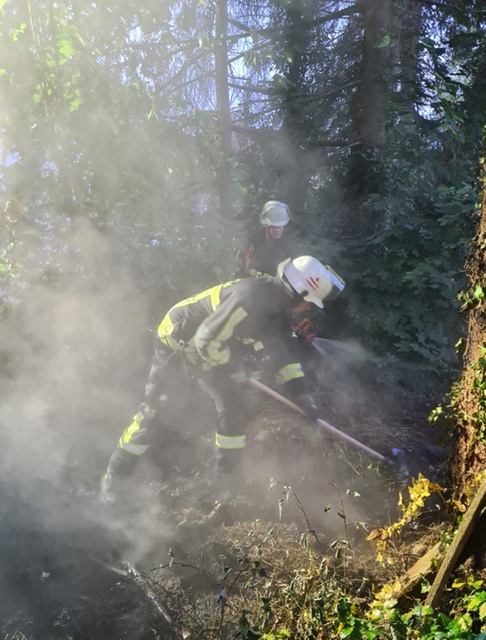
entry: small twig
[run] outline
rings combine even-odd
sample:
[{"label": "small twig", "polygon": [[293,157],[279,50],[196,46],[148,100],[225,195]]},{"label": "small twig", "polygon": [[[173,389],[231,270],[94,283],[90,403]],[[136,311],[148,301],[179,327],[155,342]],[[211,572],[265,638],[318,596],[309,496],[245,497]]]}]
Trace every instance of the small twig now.
[{"label": "small twig", "polygon": [[308,517],[302,504],[295,491],[291,486],[279,481],[275,484],[280,484],[284,486],[287,491],[292,494],[298,508],[302,514],[305,522],[306,529],[306,533],[312,535],[317,543],[320,544],[320,541],[317,535],[316,530],[311,527]]},{"label": "small twig", "polygon": [[[171,592],[166,589],[163,585],[150,576],[139,572],[142,579],[151,583],[163,592],[166,597],[170,600],[177,604],[180,610],[184,612],[187,616],[191,618],[194,625],[199,626],[198,622],[190,612],[184,607],[182,607],[180,603]],[[181,631],[183,638],[187,638],[191,636],[192,632],[186,627],[182,627]],[[171,625],[174,625],[173,621]]]},{"label": "small twig", "polygon": [[343,519],[344,533],[344,539],[343,541],[345,549],[343,555],[343,563],[344,577],[346,580],[347,568],[347,555],[346,550],[350,548],[348,533],[348,524],[345,510],[344,503],[341,493],[337,485],[333,480],[329,483],[335,488],[339,498],[340,504],[340,510],[337,514]]},{"label": "small twig", "polygon": [[[152,589],[145,583],[150,582],[163,590],[163,587],[149,576],[141,573],[132,565],[127,563],[127,569],[122,569],[91,558],[93,562],[104,567],[110,571],[125,578],[130,579],[139,587],[154,606],[165,622],[172,629],[177,628],[171,616]],[[189,638],[193,633],[182,627],[181,631],[183,638]],[[167,595],[171,596],[166,592]]]},{"label": "small twig", "polygon": [[356,475],[362,479],[364,479],[363,475],[358,471],[355,467],[345,456],[342,449],[340,447],[340,454],[341,452],[340,460],[344,461],[352,470]]},{"label": "small twig", "polygon": [[201,568],[197,566],[176,561],[172,559],[167,563],[153,568],[148,571],[153,572],[161,570],[178,566],[179,567],[192,569],[197,571],[201,574],[206,578],[210,578],[207,573],[204,572]]}]

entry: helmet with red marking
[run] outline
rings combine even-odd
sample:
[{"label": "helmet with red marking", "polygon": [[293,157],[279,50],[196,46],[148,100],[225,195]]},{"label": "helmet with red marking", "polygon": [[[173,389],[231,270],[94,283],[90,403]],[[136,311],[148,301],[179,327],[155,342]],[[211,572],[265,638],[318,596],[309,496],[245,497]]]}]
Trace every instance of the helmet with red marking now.
[{"label": "helmet with red marking", "polygon": [[310,256],[302,256],[294,259],[289,259],[279,264],[278,269],[278,275],[285,283],[289,285],[296,294],[303,299],[314,304],[320,308],[323,308],[323,300],[332,300],[343,291],[345,284],[344,280],[328,265],[324,265],[318,260]]}]

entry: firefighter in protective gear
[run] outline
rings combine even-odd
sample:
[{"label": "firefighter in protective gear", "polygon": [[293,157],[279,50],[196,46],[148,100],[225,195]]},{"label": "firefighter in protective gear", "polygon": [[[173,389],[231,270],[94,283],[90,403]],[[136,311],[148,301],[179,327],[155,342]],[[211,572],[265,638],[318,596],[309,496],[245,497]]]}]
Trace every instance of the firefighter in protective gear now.
[{"label": "firefighter in protective gear", "polygon": [[288,283],[294,291],[304,299],[322,309],[324,299],[330,301],[340,294],[344,288],[345,284],[341,277],[329,266],[325,266],[316,259],[310,256],[302,256],[295,259],[289,259],[280,264],[277,271],[279,278]]},{"label": "firefighter in protective gear", "polygon": [[148,449],[154,434],[177,423],[177,415],[184,407],[182,389],[188,385],[188,373],[199,379],[213,401],[218,420],[215,436],[218,472],[231,472],[233,465],[237,465],[246,442],[245,404],[241,384],[247,379],[243,363],[244,345],[252,344],[266,351],[270,356],[278,382],[284,385],[285,392],[293,398],[314,419],[317,409],[307,389],[304,373],[294,354],[290,317],[296,309],[308,309],[312,303],[322,306],[322,299],[331,294],[335,286],[344,288],[344,283],[336,274],[313,258],[286,261],[276,278],[259,279],[247,278],[221,284],[180,302],[171,308],[158,327],[158,338],[143,402],[131,423],[122,434],[101,483],[101,499],[105,502],[113,501],[112,482],[116,476],[128,474],[142,454]]},{"label": "firefighter in protective gear", "polygon": [[268,228],[270,227],[281,228],[285,227],[290,221],[290,211],[288,206],[284,203],[273,200],[265,203],[265,204],[260,215],[260,221],[263,227]]},{"label": "firefighter in protective gear", "polygon": [[[309,288],[309,282],[314,286],[304,298],[319,308],[323,309],[323,300],[330,301],[344,289],[344,281],[328,266],[324,267],[319,261],[309,256],[303,256],[293,260],[289,259],[281,263],[278,268],[278,275],[285,278],[297,292]],[[308,345],[312,344],[312,340],[316,335],[312,322],[306,315],[293,318],[293,330],[296,336]],[[327,272],[323,278],[323,269]]]},{"label": "firefighter in protective gear", "polygon": [[[259,233],[252,238],[245,249],[237,253],[237,259],[240,264],[236,274],[240,277],[250,276],[257,277],[277,276],[277,267],[283,261],[294,256],[294,248],[284,235],[284,229],[290,220],[290,210],[286,204],[272,199],[264,205],[260,215],[260,222],[262,226]],[[295,335],[302,341],[309,345],[316,334],[313,321],[306,315],[300,314],[294,318],[293,327]]]},{"label": "firefighter in protective gear", "polygon": [[259,277],[275,277],[278,264],[287,258],[293,257],[294,251],[290,243],[284,235],[285,228],[290,220],[290,210],[286,204],[272,199],[264,204],[260,216],[261,229],[250,239],[245,247],[236,254],[238,263],[237,276],[242,277],[248,276]]}]

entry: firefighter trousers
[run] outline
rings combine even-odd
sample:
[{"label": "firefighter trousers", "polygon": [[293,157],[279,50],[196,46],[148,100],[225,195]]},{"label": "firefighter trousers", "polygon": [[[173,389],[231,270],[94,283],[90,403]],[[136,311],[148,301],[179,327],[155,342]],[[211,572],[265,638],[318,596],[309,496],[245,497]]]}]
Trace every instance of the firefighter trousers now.
[{"label": "firefighter trousers", "polygon": [[132,421],[124,430],[110,459],[109,467],[112,474],[126,475],[131,472],[141,455],[145,453],[155,439],[167,437],[182,421],[183,413],[189,401],[193,401],[195,393],[198,401],[207,403],[214,418],[215,428],[216,463],[222,471],[230,471],[239,450],[243,449],[246,443],[246,416],[245,389],[243,385],[233,382],[223,368],[216,367],[204,372],[199,365],[192,364],[184,357],[183,350],[176,352],[158,340],[155,347],[149,374],[144,393],[144,399]]}]

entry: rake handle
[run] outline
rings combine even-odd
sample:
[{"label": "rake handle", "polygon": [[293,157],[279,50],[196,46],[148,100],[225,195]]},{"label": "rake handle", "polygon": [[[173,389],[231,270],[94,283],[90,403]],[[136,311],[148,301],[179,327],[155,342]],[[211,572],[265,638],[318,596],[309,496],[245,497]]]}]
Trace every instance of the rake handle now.
[{"label": "rake handle", "polygon": [[[385,461],[385,456],[374,450],[368,447],[364,444],[345,433],[339,430],[320,418],[317,418],[317,422],[324,430],[354,446],[370,456],[380,461]],[[305,411],[297,405],[282,395],[258,381],[250,377],[247,381],[250,385],[277,400],[286,406],[302,415],[305,415]]]}]

